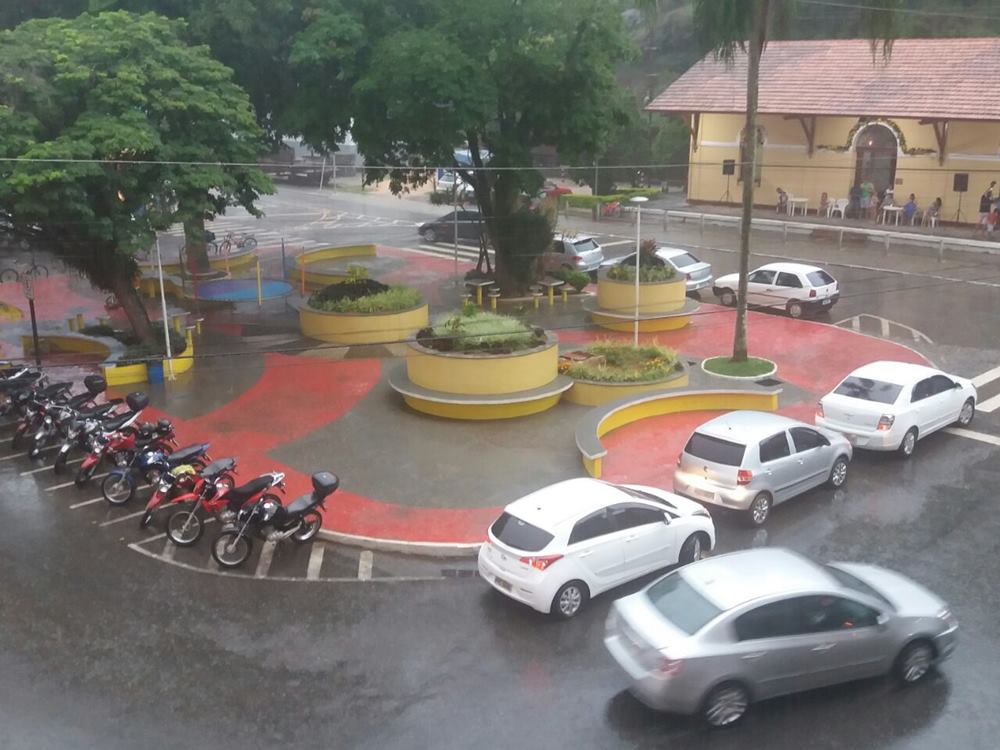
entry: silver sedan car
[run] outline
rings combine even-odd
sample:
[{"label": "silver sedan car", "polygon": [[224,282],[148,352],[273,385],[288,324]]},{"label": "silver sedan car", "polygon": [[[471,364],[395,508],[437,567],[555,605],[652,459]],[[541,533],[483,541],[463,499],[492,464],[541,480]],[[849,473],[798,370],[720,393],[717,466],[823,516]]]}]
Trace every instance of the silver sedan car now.
[{"label": "silver sedan car", "polygon": [[853,680],[892,673],[904,684],[918,682],[939,662],[950,656],[956,647],[958,623],[943,600],[903,575],[873,565],[840,563],[821,565],[787,549],[763,548],[724,555],[699,561],[666,575],[639,592],[616,601],[607,617],[605,646],[630,679],[632,693],[655,709],[685,714],[700,713],[710,726],[721,727],[739,722],[752,702]]},{"label": "silver sedan car", "polygon": [[747,519],[754,525],[762,525],[767,519],[773,506],[824,483],[838,489],[846,482],[848,466],[853,454],[851,444],[843,435],[771,413],[751,411],[734,411],[711,420],[695,430],[679,457],[673,480],[674,493],[705,503],[746,512]]},{"label": "silver sedan car", "polygon": [[[712,273],[712,267],[709,263],[702,261],[686,250],[675,248],[660,247],[655,250],[655,254],[659,259],[673,267],[679,274],[683,274],[687,277],[686,290],[689,295],[713,286],[714,280]],[[626,255],[613,258],[602,262],[600,267],[607,268],[616,265],[635,265],[635,251]]]}]

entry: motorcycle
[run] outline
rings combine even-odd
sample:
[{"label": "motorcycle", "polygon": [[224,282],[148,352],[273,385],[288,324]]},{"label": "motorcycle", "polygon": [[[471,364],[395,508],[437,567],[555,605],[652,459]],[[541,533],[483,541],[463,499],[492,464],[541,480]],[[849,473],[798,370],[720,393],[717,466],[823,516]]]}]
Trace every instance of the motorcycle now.
[{"label": "motorcycle", "polygon": [[[179,466],[192,465],[197,469],[202,468],[210,461],[207,455],[208,443],[194,444],[170,453],[164,450],[162,445],[149,443],[149,445],[135,449],[127,449],[114,454],[116,465],[101,482],[102,495],[109,504],[119,506],[126,504],[132,499],[138,486],[138,476],[153,486],[158,484],[162,475]],[[172,439],[172,425],[166,420],[161,421],[166,423],[157,428],[157,435],[163,435],[168,429]]]},{"label": "motorcycle", "polygon": [[84,451],[89,449],[91,436],[114,420],[121,418],[122,414],[111,414],[112,410],[125,401],[115,398],[91,409],[78,411],[75,416],[69,420],[66,426],[63,442],[56,455],[53,465],[54,474],[61,474],[65,469],[69,453],[74,447]]},{"label": "motorcycle", "polygon": [[[134,392],[127,395],[125,400],[129,411],[105,423],[101,431],[96,431],[90,435],[87,447],[89,451],[81,464],[75,479],[76,487],[81,488],[88,483],[102,460],[112,457],[116,465],[126,465],[130,463],[136,448],[161,447],[169,453],[173,439],[172,425],[167,431],[161,433],[159,427],[155,428],[151,425],[143,425],[137,428],[135,424],[142,411],[148,404],[148,396],[143,392]],[[165,425],[169,425],[169,421],[164,420]]]},{"label": "motorcycle", "polygon": [[12,437],[11,444],[11,451],[19,450],[22,437],[27,434],[32,434],[40,427],[48,409],[56,403],[65,403],[69,391],[74,383],[68,382],[60,382],[32,391],[25,392],[22,398],[18,400],[18,407],[21,415],[19,423]]},{"label": "motorcycle", "polygon": [[58,436],[65,437],[70,420],[80,412],[100,414],[114,407],[112,406],[95,406],[94,400],[107,389],[106,381],[102,376],[91,375],[84,378],[85,392],[69,398],[65,403],[53,402],[47,406],[41,422],[32,439],[28,453],[29,459],[34,459]]},{"label": "motorcycle", "polygon": [[244,506],[239,510],[234,524],[225,526],[212,543],[212,556],[221,567],[234,568],[243,564],[251,554],[254,536],[269,542],[275,542],[289,538],[298,543],[310,542],[318,533],[322,523],[322,516],[317,508],[325,509],[325,499],[339,487],[339,479],[330,472],[319,472],[311,476],[313,492],[303,495],[285,507],[275,495],[266,493],[255,502]]},{"label": "motorcycle", "polygon": [[45,379],[40,371],[27,368],[20,368],[9,372],[0,379],[0,417],[6,417],[14,408],[15,394],[28,390],[34,387],[45,387]]}]

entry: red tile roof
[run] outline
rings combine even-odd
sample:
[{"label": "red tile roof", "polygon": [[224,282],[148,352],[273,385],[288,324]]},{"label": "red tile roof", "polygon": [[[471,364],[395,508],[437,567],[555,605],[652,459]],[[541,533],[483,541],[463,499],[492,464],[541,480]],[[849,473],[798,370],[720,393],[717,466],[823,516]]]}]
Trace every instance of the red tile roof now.
[{"label": "red tile roof", "polygon": [[[897,39],[889,62],[884,64],[880,51],[874,61],[868,40],[773,41],[766,46],[761,63],[759,112],[767,114],[827,115],[1000,121],[1000,38],[953,38],[945,39]],[[674,113],[705,112],[736,113],[745,111],[747,56],[739,51],[731,67],[709,55],[686,72],[648,105],[647,110]]]}]

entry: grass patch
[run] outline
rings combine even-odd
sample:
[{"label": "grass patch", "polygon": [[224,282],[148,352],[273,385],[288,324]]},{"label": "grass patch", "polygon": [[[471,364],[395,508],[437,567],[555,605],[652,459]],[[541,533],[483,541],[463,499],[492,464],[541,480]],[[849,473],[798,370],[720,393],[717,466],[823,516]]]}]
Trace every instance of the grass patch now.
[{"label": "grass patch", "polygon": [[401,285],[390,287],[386,290],[354,298],[349,297],[329,298],[324,298],[314,295],[310,297],[309,304],[311,308],[327,312],[342,313],[392,313],[411,309],[423,304],[423,298],[419,291],[411,287]]},{"label": "grass patch", "polygon": [[745,362],[732,362],[728,356],[720,356],[707,359],[703,363],[704,369],[711,373],[736,377],[758,377],[771,373],[775,366],[770,360],[750,356]]},{"label": "grass patch", "polygon": [[636,347],[630,343],[608,340],[592,344],[585,349],[586,353],[595,357],[603,357],[603,361],[574,363],[566,370],[566,374],[575,379],[603,383],[640,383],[662,380],[683,369],[675,351],[654,343]]},{"label": "grass patch", "polygon": [[470,308],[439,317],[432,326],[418,333],[418,340],[430,347],[442,351],[508,353],[530,349],[545,342],[544,331],[531,327],[519,319]]}]

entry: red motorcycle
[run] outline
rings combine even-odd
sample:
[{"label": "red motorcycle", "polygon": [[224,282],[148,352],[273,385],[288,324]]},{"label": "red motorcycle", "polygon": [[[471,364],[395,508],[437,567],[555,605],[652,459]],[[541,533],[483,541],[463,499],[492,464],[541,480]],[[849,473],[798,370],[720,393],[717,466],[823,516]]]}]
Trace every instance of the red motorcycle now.
[{"label": "red motorcycle", "polygon": [[203,467],[189,465],[177,466],[168,471],[162,472],[153,494],[147,503],[144,515],[140,520],[140,528],[147,528],[152,520],[153,515],[159,508],[195,501],[203,497],[211,497],[217,494],[224,493],[234,486],[237,460],[233,458],[223,458],[211,462]]}]

